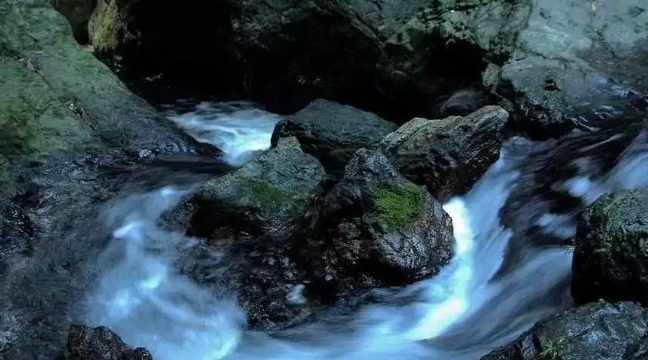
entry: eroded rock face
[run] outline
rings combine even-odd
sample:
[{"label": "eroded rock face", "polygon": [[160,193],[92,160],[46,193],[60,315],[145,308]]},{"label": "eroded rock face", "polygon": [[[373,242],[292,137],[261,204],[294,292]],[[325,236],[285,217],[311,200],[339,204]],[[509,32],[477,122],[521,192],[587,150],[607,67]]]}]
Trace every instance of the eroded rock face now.
[{"label": "eroded rock face", "polygon": [[124,343],[120,337],[109,329],[105,327],[98,327],[94,328],[80,325],[71,325],[66,346],[62,353],[58,356],[57,360],[79,360],[83,359],[110,360],[153,360],[151,355],[145,348],[133,348]]},{"label": "eroded rock face", "polygon": [[320,285],[341,293],[366,286],[399,285],[436,274],[450,259],[453,253],[453,234],[451,218],[443,210],[440,203],[421,187],[404,179],[384,155],[376,151],[361,149],[356,153],[347,167],[343,179],[323,198],[319,222],[316,226],[317,235],[321,236],[322,242],[313,241],[301,251],[300,257],[311,270]]},{"label": "eroded rock face", "polygon": [[271,239],[285,239],[297,225],[301,215],[318,192],[320,184],[326,176],[324,169],[316,158],[302,152],[298,141],[294,138],[281,139],[276,148],[248,163],[235,172],[209,181],[189,200],[195,206],[195,212],[191,221],[190,234],[209,239],[216,237],[215,232],[225,228]]},{"label": "eroded rock face", "polygon": [[572,295],[576,301],[582,303],[595,301],[601,298],[611,301],[632,300],[648,305],[648,189],[638,189],[605,194],[584,211],[578,224],[573,264]]},{"label": "eroded rock face", "polygon": [[435,198],[445,202],[451,195],[464,192],[498,159],[503,137],[503,130],[508,119],[508,114],[504,109],[494,106],[487,106],[469,115],[462,117],[450,117],[439,120],[429,120],[421,118],[415,118],[384,138],[379,146],[405,177],[418,184],[426,185]]},{"label": "eroded rock face", "polygon": [[297,113],[278,123],[272,137],[273,146],[281,138],[293,136],[297,138],[305,152],[314,156],[320,161],[329,174],[342,175],[345,167],[353,155],[358,149],[371,147],[378,143],[385,136],[397,129],[396,125],[381,118],[376,115],[352,107],[321,99],[319,98]]},{"label": "eroded rock face", "polygon": [[648,328],[648,312],[636,303],[624,302],[616,304],[611,304],[602,301],[581,306],[549,318],[538,323],[530,330],[522,335],[514,342],[498,349],[481,358],[481,360],[525,360],[548,359],[593,360],[605,360],[609,359],[632,360],[644,359],[646,355],[645,347],[648,340],[645,335]]},{"label": "eroded rock face", "polygon": [[88,22],[97,4],[97,0],[50,0],[50,2],[53,7],[67,18],[71,26],[74,37],[80,44],[87,44],[89,40],[88,35]]},{"label": "eroded rock face", "polygon": [[[459,1],[447,0],[427,6],[386,42],[380,63],[387,77],[386,88],[395,93],[408,93],[414,96],[439,92],[439,87],[447,87],[445,72],[464,73],[463,83],[474,81],[481,76],[484,88],[491,93],[492,99],[516,115],[512,123],[513,129],[536,138],[561,135],[577,126],[579,122],[605,119],[636,111],[634,100],[638,98],[629,87],[643,93],[647,87],[648,65],[645,59],[648,52],[648,32],[643,25],[648,18],[645,4],[640,0],[627,0],[608,3],[526,0],[504,1]],[[624,65],[614,68],[611,64],[619,62]],[[451,65],[444,65],[448,58],[452,58]]]},{"label": "eroded rock face", "polygon": [[502,67],[501,81],[495,91],[513,102],[516,113],[520,114],[512,124],[514,128],[536,137],[549,134],[561,134],[574,127],[574,122],[591,121],[595,124],[599,120],[617,117],[622,114],[636,111],[632,103],[637,97],[633,90],[643,92],[648,88],[648,29],[641,25],[648,21],[648,9],[642,0],[628,0],[612,2],[566,2],[558,0],[545,1],[533,0],[524,29],[519,32],[511,58]]}]

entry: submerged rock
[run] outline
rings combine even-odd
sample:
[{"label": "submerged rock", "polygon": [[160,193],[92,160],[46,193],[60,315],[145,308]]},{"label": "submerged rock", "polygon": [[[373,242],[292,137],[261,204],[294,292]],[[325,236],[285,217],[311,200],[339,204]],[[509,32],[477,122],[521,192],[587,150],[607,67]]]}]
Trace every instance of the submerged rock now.
[{"label": "submerged rock", "polygon": [[423,188],[404,179],[384,155],[376,151],[360,149],[347,166],[343,179],[323,198],[316,233],[321,241],[311,241],[302,250],[298,258],[312,272],[317,280],[315,286],[322,286],[338,293],[369,286],[400,285],[436,274],[452,258],[454,241],[451,219],[438,202]]},{"label": "submerged rock", "polygon": [[276,148],[248,163],[235,172],[209,181],[189,200],[194,205],[195,211],[190,226],[189,233],[207,239],[214,238],[216,232],[224,228],[228,228],[255,236],[262,236],[266,238],[280,240],[286,238],[298,225],[300,218],[312,199],[318,194],[320,184],[326,176],[324,169],[315,157],[303,153],[297,140],[293,137],[281,139]]},{"label": "submerged rock", "polygon": [[503,130],[508,119],[508,114],[504,109],[494,106],[488,106],[463,117],[450,117],[439,120],[429,120],[421,118],[415,118],[384,138],[379,146],[405,177],[418,184],[426,185],[431,193],[440,201],[446,201],[451,196],[468,190],[473,184],[498,158],[503,139]]},{"label": "submerged rock", "polygon": [[371,147],[377,143],[385,136],[397,129],[396,125],[370,113],[352,107],[321,99],[319,98],[297,113],[278,123],[272,137],[273,146],[281,138],[293,136],[297,138],[305,152],[314,156],[320,161],[329,174],[339,175],[343,172],[345,167],[353,155],[358,149]]},{"label": "submerged rock", "polygon": [[648,329],[648,311],[637,304],[628,302],[610,304],[602,301],[581,306],[541,321],[530,330],[521,335],[517,340],[486,355],[480,360],[535,360],[540,359],[563,360],[606,360],[610,359],[629,360],[645,359],[646,354],[645,348],[648,343],[646,336]]},{"label": "submerged rock", "polygon": [[124,343],[120,337],[109,329],[105,327],[98,327],[94,328],[78,325],[71,325],[66,346],[62,353],[57,358],[57,360],[80,360],[84,359],[91,360],[153,360],[151,355],[145,348],[133,348]]},{"label": "submerged rock", "polygon": [[636,189],[609,193],[602,196],[583,212],[578,224],[573,264],[572,295],[576,301],[582,303],[594,301],[603,298],[609,301],[632,300],[648,306],[648,189]]}]

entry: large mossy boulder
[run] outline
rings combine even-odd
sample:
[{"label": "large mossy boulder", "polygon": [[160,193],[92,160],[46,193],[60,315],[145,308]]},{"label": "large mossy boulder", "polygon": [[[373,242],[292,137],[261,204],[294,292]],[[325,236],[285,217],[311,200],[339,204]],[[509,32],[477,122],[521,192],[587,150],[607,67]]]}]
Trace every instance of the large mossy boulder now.
[{"label": "large mossy boulder", "polygon": [[361,148],[369,148],[374,146],[384,137],[397,129],[396,125],[381,118],[376,115],[345,105],[321,99],[313,102],[295,114],[283,120],[276,125],[272,138],[273,146],[281,138],[294,136],[298,139],[304,151],[316,157],[322,164],[329,174],[340,175],[344,172],[345,167],[355,152]]},{"label": "large mossy boulder", "polygon": [[636,189],[609,193],[602,196],[584,211],[578,223],[573,264],[572,295],[576,301],[582,303],[595,301],[601,298],[611,301],[634,300],[648,306],[648,189]]},{"label": "large mossy boulder", "polygon": [[504,109],[494,106],[488,106],[466,116],[454,116],[439,120],[431,120],[420,118],[415,118],[384,138],[379,146],[392,162],[406,178],[418,184],[425,185],[433,196],[440,201],[447,201],[450,196],[467,191],[480,176],[498,159],[503,139],[503,132],[508,119],[508,114]]},{"label": "large mossy boulder", "polygon": [[648,330],[648,311],[635,303],[627,302],[612,304],[601,301],[581,306],[553,316],[540,322],[513,342],[495,350],[480,359],[483,360],[607,360],[611,359],[626,360],[638,360],[646,358],[648,341],[646,334]]},{"label": "large mossy boulder", "polygon": [[454,243],[452,221],[441,205],[424,188],[404,179],[383,154],[377,151],[362,149],[357,151],[347,167],[343,179],[323,198],[315,235],[320,241],[311,241],[303,248],[299,259],[315,278],[315,285],[334,291],[333,296],[357,289],[389,285],[401,285],[437,274],[443,266],[447,264],[452,256]]},{"label": "large mossy boulder", "polygon": [[4,335],[0,350],[5,358],[53,358],[55,352],[63,345],[70,321],[69,311],[89,285],[76,272],[88,261],[94,261],[100,248],[105,245],[103,238],[91,230],[85,238],[82,230],[72,241],[69,234],[71,228],[87,229],[92,227],[103,202],[115,196],[124,184],[101,170],[141,163],[162,154],[182,152],[186,154],[207,153],[214,149],[198,144],[179,130],[144,101],[130,92],[107,67],[79,46],[72,36],[68,21],[45,0],[0,1],[0,165],[0,269],[2,273],[0,332]]},{"label": "large mossy boulder", "polygon": [[66,346],[62,353],[57,358],[57,360],[79,360],[83,359],[104,360],[153,360],[151,355],[145,348],[133,348],[124,343],[120,337],[109,329],[105,327],[101,327],[92,328],[87,326],[77,325],[71,325]]},{"label": "large mossy boulder", "polygon": [[246,164],[233,173],[208,181],[190,200],[195,210],[189,229],[190,234],[209,239],[213,238],[216,232],[224,228],[244,232],[253,236],[274,239],[285,239],[299,224],[300,218],[320,189],[320,184],[325,178],[326,174],[321,164],[314,157],[303,152],[298,141],[294,137],[281,139],[276,148]]}]

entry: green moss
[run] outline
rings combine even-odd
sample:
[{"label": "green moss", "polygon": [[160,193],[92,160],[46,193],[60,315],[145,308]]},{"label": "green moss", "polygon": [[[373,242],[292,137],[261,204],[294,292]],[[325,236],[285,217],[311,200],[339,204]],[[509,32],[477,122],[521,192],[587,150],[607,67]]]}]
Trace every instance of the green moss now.
[{"label": "green moss", "polygon": [[566,339],[562,338],[557,340],[551,341],[544,346],[544,350],[539,353],[539,360],[557,360],[561,359],[561,353],[565,343]]},{"label": "green moss", "polygon": [[344,147],[340,148],[337,148],[330,151],[330,155],[334,162],[342,164],[347,164],[358,149],[359,148],[353,147]]},{"label": "green moss", "polygon": [[93,24],[91,26],[91,43],[98,50],[115,48],[117,44],[116,33],[116,29],[118,18],[118,9],[116,0],[107,4],[103,1],[100,1],[99,7],[96,11],[96,18],[92,19]]},{"label": "green moss", "polygon": [[373,192],[376,198],[376,210],[379,219],[392,229],[396,229],[405,227],[411,224],[420,218],[423,212],[423,193],[420,187],[410,182],[406,182],[402,186],[398,187],[391,185],[379,185],[374,188]]},{"label": "green moss", "polygon": [[280,204],[284,204],[291,201],[291,198],[278,187],[265,181],[246,178],[243,183],[243,191],[263,207],[272,207]]}]

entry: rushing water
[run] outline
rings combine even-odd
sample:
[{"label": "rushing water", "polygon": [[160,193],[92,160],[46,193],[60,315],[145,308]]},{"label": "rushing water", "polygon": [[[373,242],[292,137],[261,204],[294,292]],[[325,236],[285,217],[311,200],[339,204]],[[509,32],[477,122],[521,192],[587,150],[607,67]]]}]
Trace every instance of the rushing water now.
[{"label": "rushing water", "polygon": [[[89,295],[88,323],[109,326],[131,344],[148,348],[157,360],[236,359],[450,359],[477,359],[491,349],[513,339],[540,319],[571,305],[568,289],[572,253],[565,247],[527,245],[509,271],[498,274],[510,241],[525,241],[523,233],[501,226],[500,211],[526,170],[522,164],[530,160],[520,154],[519,148],[532,149],[538,145],[518,139],[505,146],[499,159],[466,196],[452,199],[443,206],[453,219],[456,241],[454,259],[438,276],[383,294],[383,302],[369,305],[349,315],[331,317],[328,321],[303,326],[272,334],[250,332],[245,329],[245,314],[237,305],[233,294],[204,289],[178,272],[174,265],[179,257],[199,242],[158,228],[157,221],[162,213],[176,204],[191,188],[166,187],[153,192],[134,195],[116,202],[106,216],[107,225],[114,229],[112,241],[100,260],[103,271],[99,285]],[[198,139],[219,146],[232,164],[239,165],[248,159],[250,152],[268,148],[272,128],[280,118],[242,104],[228,105],[201,104],[195,111],[173,115],[173,120]],[[648,157],[640,148],[643,143],[638,140],[620,158],[617,165],[604,176],[591,177],[581,165],[581,173],[558,184],[586,205],[609,189],[648,186],[646,178],[640,174],[648,169]],[[545,211],[535,223],[543,230],[565,240],[574,234],[573,213],[551,214]],[[213,262],[227,262],[226,255],[215,252],[210,254]],[[584,160],[574,158],[573,166]]]}]

